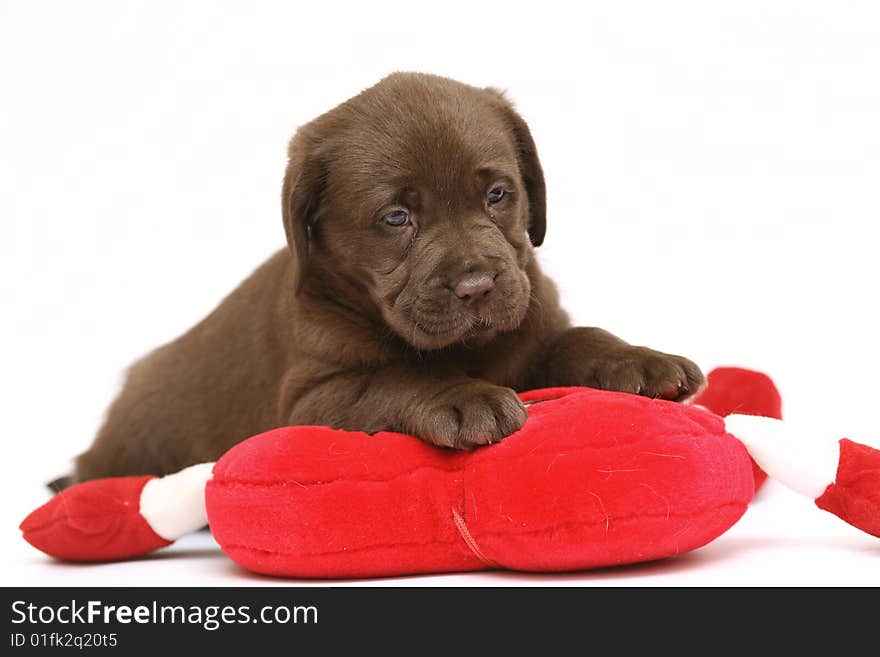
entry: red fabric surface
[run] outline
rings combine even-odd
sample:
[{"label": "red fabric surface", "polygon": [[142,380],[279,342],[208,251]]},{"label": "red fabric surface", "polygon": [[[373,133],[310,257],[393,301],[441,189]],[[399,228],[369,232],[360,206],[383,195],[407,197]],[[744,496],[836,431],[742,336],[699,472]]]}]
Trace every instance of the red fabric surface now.
[{"label": "red fabric surface", "polygon": [[529,419],[523,428],[500,443],[468,453],[436,449],[408,436],[391,433],[368,434],[317,427],[285,427],[259,435],[232,448],[217,464],[205,495],[212,533],[226,553],[247,569],[273,575],[308,577],[352,577],[477,570],[492,567],[534,571],[563,571],[629,563],[671,556],[700,547],[727,530],[745,511],[755,491],[751,462],[742,444],[724,431],[723,420],[703,409],[626,394],[574,388],[534,391],[521,396],[526,401],[544,400],[529,406]]},{"label": "red fabric surface", "polygon": [[818,507],[836,515],[850,524],[870,534],[880,537],[880,452],[876,449],[843,438],[840,442],[840,458],[835,480],[815,502]]},{"label": "red fabric surface", "polygon": [[[718,367],[707,374],[707,386],[691,403],[704,407],[722,417],[732,414],[754,415],[782,419],[781,395],[770,377],[760,372],[736,367]],[[752,460],[756,491],[767,480],[767,474]]]},{"label": "red fabric surface", "polygon": [[140,555],[171,543],[157,535],[139,513],[141,490],[154,476],[108,478],[85,482],[71,487],[55,495],[47,503],[33,511],[20,525],[24,538],[35,547],[52,556],[69,561],[108,561]]}]

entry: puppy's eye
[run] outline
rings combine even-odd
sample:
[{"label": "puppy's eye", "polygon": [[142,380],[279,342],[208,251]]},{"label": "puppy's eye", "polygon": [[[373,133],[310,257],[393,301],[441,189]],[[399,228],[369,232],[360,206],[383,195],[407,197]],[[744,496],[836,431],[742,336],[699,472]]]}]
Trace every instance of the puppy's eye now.
[{"label": "puppy's eye", "polygon": [[505,190],[499,186],[495,186],[488,192],[487,197],[487,202],[490,204],[495,204],[499,202],[503,198],[505,194]]},{"label": "puppy's eye", "polygon": [[403,210],[396,210],[384,216],[383,220],[387,225],[395,227],[400,227],[408,224],[410,220],[409,213]]}]

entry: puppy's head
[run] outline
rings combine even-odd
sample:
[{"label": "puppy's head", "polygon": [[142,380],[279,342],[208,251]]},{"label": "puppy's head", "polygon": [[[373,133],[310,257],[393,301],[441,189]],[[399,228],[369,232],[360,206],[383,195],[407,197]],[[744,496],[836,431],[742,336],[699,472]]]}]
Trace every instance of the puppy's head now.
[{"label": "puppy's head", "polygon": [[481,344],[499,332],[516,328],[525,316],[532,290],[525,268],[545,234],[545,192],[543,175],[529,128],[499,91],[475,88],[440,77],[418,74],[395,74],[299,129],[291,142],[283,193],[284,220],[288,241],[298,263],[300,286],[346,296],[338,301],[361,309],[367,303],[395,333],[418,349],[438,349],[457,342]]}]

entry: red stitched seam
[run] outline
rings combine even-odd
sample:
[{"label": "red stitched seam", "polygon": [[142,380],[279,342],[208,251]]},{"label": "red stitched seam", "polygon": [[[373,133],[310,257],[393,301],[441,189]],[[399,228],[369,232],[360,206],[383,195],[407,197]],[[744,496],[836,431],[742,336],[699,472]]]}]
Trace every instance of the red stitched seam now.
[{"label": "red stitched seam", "polygon": [[[322,552],[312,552],[308,553],[275,551],[236,543],[236,544],[221,544],[222,550],[233,549],[250,550],[270,555],[305,557],[321,557],[342,554],[341,550]],[[410,542],[378,543],[360,547],[347,549],[344,554],[350,554],[388,547],[405,546],[454,545],[459,543],[458,539],[451,541]],[[605,518],[598,522],[590,522],[572,521],[533,530],[515,532],[517,536],[525,536],[557,530],[574,526],[593,527],[605,525]],[[706,513],[734,507],[747,507],[747,503],[735,503],[731,502],[689,513],[672,513],[670,517],[689,517],[693,515]],[[666,517],[668,515],[664,512],[656,514],[645,514],[625,516],[612,516],[612,521],[621,522],[626,522],[637,519]],[[484,532],[482,536],[491,536],[508,535],[512,532],[502,532]]]}]

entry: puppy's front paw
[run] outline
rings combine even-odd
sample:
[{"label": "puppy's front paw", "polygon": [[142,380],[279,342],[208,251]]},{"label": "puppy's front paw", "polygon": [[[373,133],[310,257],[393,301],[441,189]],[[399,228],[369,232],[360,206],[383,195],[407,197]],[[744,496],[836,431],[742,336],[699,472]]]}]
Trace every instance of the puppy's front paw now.
[{"label": "puppy's front paw", "polygon": [[697,365],[685,358],[656,351],[643,347],[626,346],[610,353],[596,366],[594,377],[597,387],[606,390],[628,392],[650,397],[676,401],[681,401],[697,393],[705,385],[705,378]]},{"label": "puppy's front paw", "polygon": [[459,449],[470,449],[497,442],[519,429],[528,417],[525,407],[514,390],[480,381],[474,381],[462,384],[442,393],[435,398],[429,408],[427,424],[417,435],[434,444]]}]

